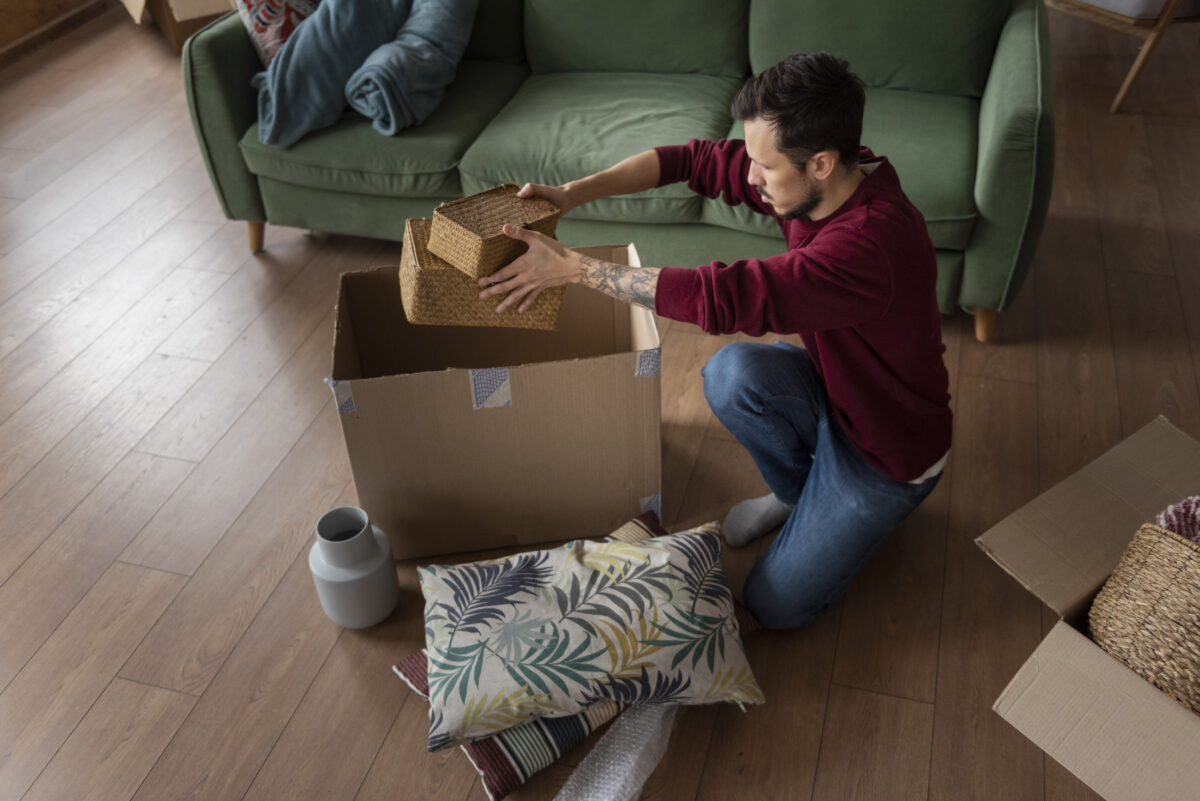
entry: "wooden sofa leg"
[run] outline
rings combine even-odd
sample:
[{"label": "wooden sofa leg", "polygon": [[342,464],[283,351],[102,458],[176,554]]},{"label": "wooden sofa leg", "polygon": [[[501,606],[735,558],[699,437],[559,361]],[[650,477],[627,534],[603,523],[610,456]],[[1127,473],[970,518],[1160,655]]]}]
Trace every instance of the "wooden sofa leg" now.
[{"label": "wooden sofa leg", "polygon": [[984,343],[990,343],[994,340],[998,312],[994,310],[982,308],[976,308],[974,311],[975,327],[975,333],[977,341]]},{"label": "wooden sofa leg", "polygon": [[249,246],[252,253],[258,253],[263,249],[265,230],[265,222],[258,222],[248,221],[247,223]]}]

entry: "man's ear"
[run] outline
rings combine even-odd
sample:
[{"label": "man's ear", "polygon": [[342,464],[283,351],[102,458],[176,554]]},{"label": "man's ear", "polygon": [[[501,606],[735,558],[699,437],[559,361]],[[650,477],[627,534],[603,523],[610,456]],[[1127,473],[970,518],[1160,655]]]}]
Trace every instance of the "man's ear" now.
[{"label": "man's ear", "polygon": [[820,151],[809,157],[808,161],[811,165],[811,174],[814,179],[821,181],[825,181],[834,173],[839,163],[839,155],[837,151],[831,149],[829,150]]}]

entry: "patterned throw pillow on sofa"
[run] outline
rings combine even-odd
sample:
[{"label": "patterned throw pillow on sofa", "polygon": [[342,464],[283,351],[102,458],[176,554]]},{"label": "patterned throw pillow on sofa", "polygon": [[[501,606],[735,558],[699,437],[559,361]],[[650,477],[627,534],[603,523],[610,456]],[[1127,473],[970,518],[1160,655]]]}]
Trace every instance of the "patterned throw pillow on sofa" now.
[{"label": "patterned throw pillow on sofa", "polygon": [[555,549],[528,552],[503,559],[418,569],[424,595],[430,712],[429,751],[472,741],[535,719],[574,715],[602,698],[624,703],[763,703],[763,696],[746,661],[731,595],[720,559],[721,547],[718,524],[711,523],[699,528],[638,543],[576,541]]},{"label": "patterned throw pillow on sofa", "polygon": [[296,26],[316,9],[319,0],[236,0],[236,7],[250,37],[264,65],[269,65],[279,48],[284,44],[294,31]]}]

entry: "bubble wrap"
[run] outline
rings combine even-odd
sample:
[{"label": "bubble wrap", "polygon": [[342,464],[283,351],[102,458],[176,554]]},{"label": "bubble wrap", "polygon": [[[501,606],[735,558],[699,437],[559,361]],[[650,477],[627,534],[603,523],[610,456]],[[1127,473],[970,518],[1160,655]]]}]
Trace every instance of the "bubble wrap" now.
[{"label": "bubble wrap", "polygon": [[622,712],[568,779],[553,801],[632,801],[639,796],[645,782],[657,766],[664,754],[679,707],[675,705],[634,705]]}]

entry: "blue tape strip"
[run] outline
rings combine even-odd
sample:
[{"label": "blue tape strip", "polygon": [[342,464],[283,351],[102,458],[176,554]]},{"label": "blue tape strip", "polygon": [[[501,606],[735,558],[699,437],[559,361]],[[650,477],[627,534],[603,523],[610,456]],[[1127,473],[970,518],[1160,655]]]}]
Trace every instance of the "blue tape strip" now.
[{"label": "blue tape strip", "polygon": [[660,492],[641,499],[641,512],[653,511],[658,516],[661,522],[662,516],[662,497]]},{"label": "blue tape strip", "polygon": [[338,413],[341,414],[356,414],[356,407],[350,382],[346,381],[334,381],[328,377],[323,380],[330,388],[334,395]]},{"label": "blue tape strip", "polygon": [[509,379],[509,372],[507,368],[469,369],[473,409],[502,407],[512,405],[511,390]]},{"label": "blue tape strip", "polygon": [[637,365],[635,375],[641,377],[652,377],[661,375],[661,349],[657,348],[649,350],[639,351]]}]

